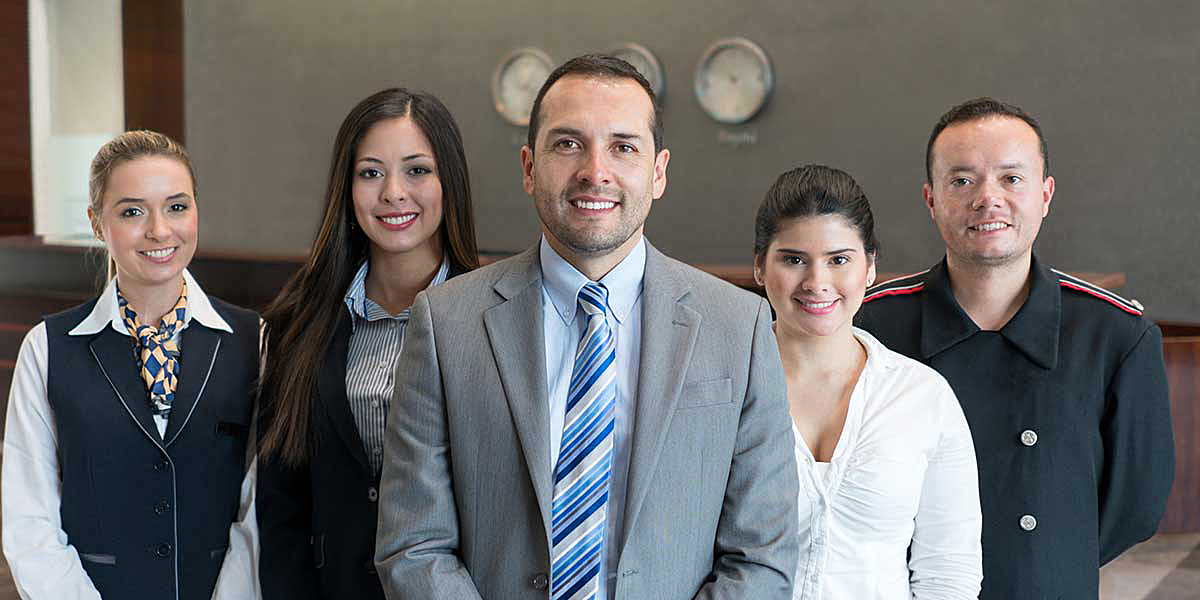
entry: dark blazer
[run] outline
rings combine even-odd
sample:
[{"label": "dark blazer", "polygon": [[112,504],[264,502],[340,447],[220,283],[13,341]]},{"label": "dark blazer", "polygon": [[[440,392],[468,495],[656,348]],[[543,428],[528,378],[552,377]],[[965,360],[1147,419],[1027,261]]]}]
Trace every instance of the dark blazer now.
[{"label": "dark blazer", "polygon": [[[299,469],[288,468],[275,461],[259,461],[256,509],[260,532],[260,582],[264,599],[384,599],[384,594],[374,566],[375,540],[379,479],[370,466],[348,402],[345,385],[348,352],[352,326],[350,311],[342,304],[337,316],[338,324],[324,357],[318,380],[318,392],[310,422],[315,434],[316,446],[308,465]],[[461,273],[452,264],[449,278]]]},{"label": "dark blazer", "polygon": [[45,319],[48,343],[47,398],[54,414],[62,485],[61,524],[96,589],[106,598],[176,598],[182,600],[207,600],[211,596],[229,544],[229,527],[237,518],[240,487],[245,472],[246,449],[253,410],[252,391],[258,371],[258,316],[210,297],[213,308],[233,328],[234,334],[207,328],[194,320],[181,334],[180,381],[164,437],[160,435],[153,420],[129,338],[107,326],[94,335],[67,335],[70,330],[92,312],[95,301]]},{"label": "dark blazer", "polygon": [[1043,266],[1035,255],[1028,299],[1000,331],[981,331],[954,298],[944,260],[927,271],[884,283],[868,291],[856,321],[890,348],[937,369],[953,387],[972,431],[979,469],[984,577],[980,600],[1097,598],[1098,568],[1156,531],[1173,481],[1175,454],[1160,329],[1141,314],[1141,306],[1079,279]]}]

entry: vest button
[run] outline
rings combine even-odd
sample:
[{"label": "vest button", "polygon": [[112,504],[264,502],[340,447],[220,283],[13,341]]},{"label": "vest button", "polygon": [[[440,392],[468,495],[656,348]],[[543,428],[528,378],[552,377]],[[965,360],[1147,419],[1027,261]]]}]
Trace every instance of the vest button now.
[{"label": "vest button", "polygon": [[372,486],[368,490],[367,497],[370,502],[376,502],[378,499],[378,489]]},{"label": "vest button", "polygon": [[161,544],[156,547],[155,552],[156,556],[161,558],[165,558],[170,556],[172,551],[172,546],[169,544]]},{"label": "vest button", "polygon": [[545,590],[548,586],[548,576],[544,573],[536,573],[531,579],[531,585],[538,590]]},{"label": "vest button", "polygon": [[170,464],[165,459],[154,464],[153,468],[157,472],[163,472],[169,470]]},{"label": "vest button", "polygon": [[162,515],[167,513],[170,511],[171,507],[170,503],[166,500],[162,500],[155,505],[154,510],[155,514]]}]

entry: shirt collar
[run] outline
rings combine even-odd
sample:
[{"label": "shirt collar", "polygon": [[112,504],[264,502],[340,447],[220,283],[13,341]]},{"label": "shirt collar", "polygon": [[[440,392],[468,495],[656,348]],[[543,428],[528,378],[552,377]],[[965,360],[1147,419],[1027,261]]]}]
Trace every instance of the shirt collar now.
[{"label": "shirt collar", "polygon": [[[553,304],[556,311],[566,325],[571,325],[577,312],[579,292],[590,280],[554,251],[543,234],[539,250],[543,287]],[[607,287],[609,308],[618,323],[624,323],[642,292],[647,252],[645,240],[643,236],[629,254],[598,282]]]},{"label": "shirt collar", "polygon": [[[129,335],[120,311],[117,296],[116,277],[110,279],[89,315],[67,333],[71,335],[92,335],[100,332],[107,324],[120,334]],[[232,333],[232,329],[224,319],[216,312],[209,299],[186,268],[182,274],[188,290],[188,296],[184,322],[185,327],[194,318],[202,325],[211,329]]]},{"label": "shirt collar", "polygon": [[[1054,279],[1034,256],[1031,263],[1031,283],[1028,297],[1020,309],[998,332],[1016,346],[1032,360],[1044,368],[1053,368],[1057,362],[1059,326],[1061,314],[1061,296]],[[929,270],[924,282],[922,309],[921,350],[923,358],[928,358],[949,348],[977,333],[980,329],[961,307],[954,296],[950,284],[945,257],[940,263]]]},{"label": "shirt collar", "polygon": [[[361,319],[373,321],[385,318],[406,318],[409,313],[407,308],[398,315],[391,315],[384,309],[367,297],[365,290],[365,279],[368,273],[370,261],[366,259],[359,268],[346,292],[344,300],[350,313],[355,317],[354,321]],[[445,282],[449,276],[450,264],[448,255],[444,255],[440,267],[427,287],[431,287]]]},{"label": "shirt collar", "polygon": [[1033,361],[1046,369],[1053,369],[1057,363],[1061,315],[1061,293],[1057,278],[1033,256],[1031,266],[1031,278],[1029,295],[1022,307],[999,332],[1015,345]]}]

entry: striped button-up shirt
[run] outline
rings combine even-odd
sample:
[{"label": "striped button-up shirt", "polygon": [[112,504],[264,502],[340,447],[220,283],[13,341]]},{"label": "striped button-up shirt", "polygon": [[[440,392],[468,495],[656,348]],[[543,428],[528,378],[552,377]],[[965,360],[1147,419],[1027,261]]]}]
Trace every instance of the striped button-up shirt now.
[{"label": "striped button-up shirt", "polygon": [[[352,317],[352,333],[349,344],[346,373],[346,392],[351,411],[371,467],[376,475],[381,471],[384,433],[394,385],[393,376],[403,344],[403,340],[410,313],[408,308],[393,316],[365,295],[365,281],[370,264],[367,260],[359,269],[345,295],[345,301]],[[449,271],[449,260],[445,257],[429,286],[436,285],[446,281]]]}]

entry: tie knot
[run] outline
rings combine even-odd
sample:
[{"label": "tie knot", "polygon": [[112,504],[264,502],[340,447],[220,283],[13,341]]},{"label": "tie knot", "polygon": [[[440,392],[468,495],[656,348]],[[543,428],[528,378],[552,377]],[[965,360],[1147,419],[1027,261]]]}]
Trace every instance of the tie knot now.
[{"label": "tie knot", "polygon": [[579,291],[579,303],[583,309],[589,316],[606,314],[608,306],[608,291],[604,285],[596,282],[589,282]]}]

